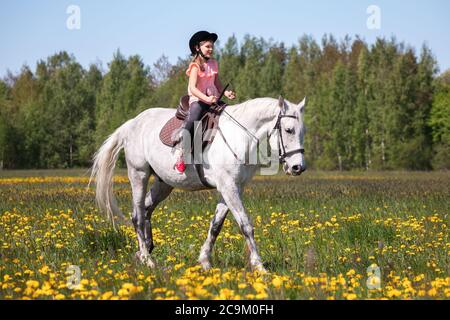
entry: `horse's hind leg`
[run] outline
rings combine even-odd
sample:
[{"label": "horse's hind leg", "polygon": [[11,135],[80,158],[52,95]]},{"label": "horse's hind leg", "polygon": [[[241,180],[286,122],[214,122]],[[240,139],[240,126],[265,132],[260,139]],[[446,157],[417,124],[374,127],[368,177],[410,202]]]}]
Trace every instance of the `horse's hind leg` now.
[{"label": "horse's hind leg", "polygon": [[211,222],[207,238],[201,249],[198,261],[201,265],[204,270],[207,270],[211,268],[211,264],[210,261],[212,249],[214,245],[216,239],[222,227],[224,221],[228,212],[228,208],[222,198],[217,205],[216,208],[215,214]]},{"label": "horse's hind leg", "polygon": [[145,207],[146,211],[145,224],[145,244],[150,254],[154,247],[153,240],[151,223],[151,219],[152,213],[158,204],[164,200],[170,194],[173,189],[173,187],[165,183],[157,176],[153,185],[150,190],[147,194],[145,198]]},{"label": "horse's hind leg", "polygon": [[145,244],[145,218],[146,214],[145,207],[145,198],[147,186],[150,174],[150,167],[138,168],[133,167],[129,162],[128,164],[128,175],[132,189],[132,196],[133,206],[132,221],[137,235],[139,250],[137,253],[138,258],[149,267],[153,268],[155,265]]}]

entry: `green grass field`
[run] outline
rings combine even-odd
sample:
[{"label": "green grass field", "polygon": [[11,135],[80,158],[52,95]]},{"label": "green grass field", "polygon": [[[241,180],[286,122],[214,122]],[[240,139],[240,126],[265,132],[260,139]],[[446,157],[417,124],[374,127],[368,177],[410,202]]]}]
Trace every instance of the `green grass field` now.
[{"label": "green grass field", "polygon": [[[256,177],[245,190],[244,201],[255,227],[255,237],[263,260],[269,272],[262,274],[250,271],[243,239],[230,213],[213,250],[213,270],[204,273],[195,262],[208,230],[218,196],[215,191],[189,193],[176,190],[155,212],[152,219],[156,249],[152,253],[158,268],[152,271],[135,260],[137,244],[132,226],[122,226],[116,234],[104,215],[95,208],[93,188],[86,190],[88,178],[87,170],[0,171],[0,299],[365,299],[369,298],[408,299],[448,299],[450,295],[450,241],[449,236],[450,172],[376,172],[370,173],[308,172],[296,178],[282,176]],[[128,215],[131,210],[131,194],[125,170],[117,170],[115,192],[122,210]],[[72,272],[78,267],[81,272],[80,279],[71,287],[66,281],[77,278]]]}]

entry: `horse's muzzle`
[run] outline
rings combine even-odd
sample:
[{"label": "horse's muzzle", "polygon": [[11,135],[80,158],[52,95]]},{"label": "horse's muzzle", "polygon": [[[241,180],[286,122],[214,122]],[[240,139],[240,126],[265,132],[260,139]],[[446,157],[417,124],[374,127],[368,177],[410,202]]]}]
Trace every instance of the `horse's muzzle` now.
[{"label": "horse's muzzle", "polygon": [[301,165],[294,165],[291,170],[293,176],[297,176],[302,175],[300,174],[306,170],[306,167],[302,167]]},{"label": "horse's muzzle", "polygon": [[295,165],[291,167],[290,167],[285,163],[283,166],[283,168],[286,174],[289,175],[293,176],[297,176],[301,175],[302,172],[306,171],[306,167],[302,167],[301,165]]}]

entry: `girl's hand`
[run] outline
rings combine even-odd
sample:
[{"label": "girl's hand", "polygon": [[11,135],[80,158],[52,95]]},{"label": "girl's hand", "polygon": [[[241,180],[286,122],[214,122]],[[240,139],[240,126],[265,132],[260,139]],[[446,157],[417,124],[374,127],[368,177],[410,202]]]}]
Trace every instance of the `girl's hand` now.
[{"label": "girl's hand", "polygon": [[217,97],[213,96],[208,96],[208,99],[206,101],[207,103],[211,103],[212,104],[217,102]]},{"label": "girl's hand", "polygon": [[225,91],[224,95],[231,100],[235,99],[235,94],[232,90],[228,90],[226,91]]}]

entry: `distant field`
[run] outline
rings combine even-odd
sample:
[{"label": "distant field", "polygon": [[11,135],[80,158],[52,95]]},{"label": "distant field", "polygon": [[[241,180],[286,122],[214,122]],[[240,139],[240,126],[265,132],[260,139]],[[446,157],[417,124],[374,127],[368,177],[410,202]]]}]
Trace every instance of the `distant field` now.
[{"label": "distant field", "polygon": [[[152,220],[156,247],[152,254],[157,264],[157,270],[148,269],[134,260],[137,245],[133,227],[123,225],[116,234],[106,219],[95,207],[93,187],[87,191],[88,169],[74,170],[0,171],[0,299],[235,299],[350,299],[384,298],[393,299],[450,299],[450,239],[449,235],[450,191],[450,172],[374,172],[368,173],[308,172],[297,178],[282,176],[256,177],[246,189],[244,201],[254,223],[256,240],[269,274],[253,273],[249,268],[243,237],[230,213],[213,251],[213,270],[202,272],[195,262],[205,239],[218,196],[215,191],[188,193],[176,190],[155,212]],[[117,170],[115,192],[124,213],[131,214],[131,194],[125,170]],[[81,270],[81,282],[74,288],[67,288],[67,280],[73,278],[71,265]]]}]

